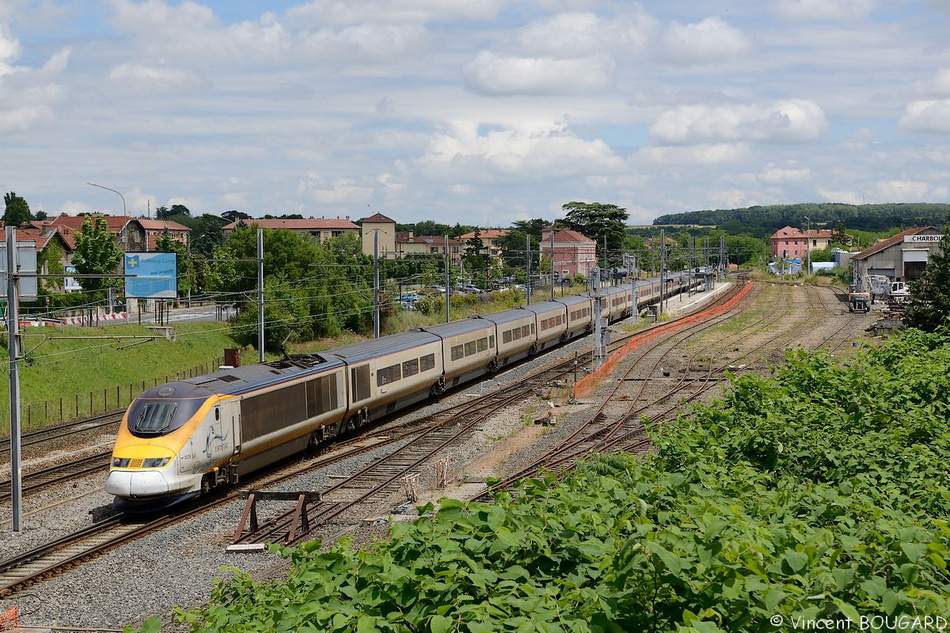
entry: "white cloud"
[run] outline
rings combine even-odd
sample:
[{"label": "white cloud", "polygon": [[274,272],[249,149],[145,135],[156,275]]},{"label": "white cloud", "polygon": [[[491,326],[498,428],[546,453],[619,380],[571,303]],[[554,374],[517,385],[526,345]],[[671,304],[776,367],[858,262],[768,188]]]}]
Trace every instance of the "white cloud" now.
[{"label": "white cloud", "polygon": [[906,106],[904,115],[900,118],[899,124],[902,130],[909,132],[934,133],[950,133],[950,100],[924,100],[910,103]]},{"label": "white cloud", "polygon": [[[898,202],[921,201],[932,199],[933,192],[930,184],[922,181],[898,180],[887,180],[876,183],[872,193],[873,199],[877,202]],[[946,188],[942,188],[945,196]]]},{"label": "white cloud", "polygon": [[767,184],[773,184],[796,183],[806,182],[811,179],[811,170],[807,168],[782,168],[772,164],[768,164],[757,177],[760,182]]},{"label": "white cloud", "polygon": [[878,2],[874,0],[780,0],[776,6],[776,12],[783,17],[802,20],[830,20],[851,21],[865,19],[877,6]]},{"label": "white cloud", "polygon": [[717,17],[709,17],[697,23],[685,24],[674,22],[669,25],[660,37],[660,47],[668,61],[681,65],[699,65],[710,64],[747,55],[755,48],[752,41],[739,30]]},{"label": "white cloud", "polygon": [[658,21],[639,10],[613,19],[603,18],[592,12],[574,13],[562,13],[536,21],[517,31],[510,43],[513,49],[527,56],[548,56],[566,58],[586,57],[612,51],[616,54],[627,56],[644,50],[658,28]]},{"label": "white cloud", "polygon": [[366,0],[346,2],[338,0],[317,0],[288,10],[287,15],[294,19],[319,24],[350,24],[364,22],[391,23],[425,23],[435,21],[473,20],[491,20],[507,5],[507,0]]},{"label": "white cloud", "polygon": [[602,170],[613,171],[624,169],[625,163],[602,141],[585,141],[565,131],[559,125],[550,125],[546,131],[529,132],[511,129],[493,130],[479,135],[477,124],[470,122],[456,122],[450,131],[433,136],[418,164],[431,175],[463,181],[484,181],[497,177],[507,180],[537,180],[559,175],[584,173]]},{"label": "white cloud", "polygon": [[17,38],[12,35],[6,25],[0,25],[0,76],[12,71],[13,67],[12,64],[19,58],[22,48]]},{"label": "white cloud", "polygon": [[372,200],[374,190],[372,186],[358,184],[353,179],[339,177],[326,179],[315,172],[309,172],[306,179],[298,182],[297,195],[312,203],[332,205],[337,204],[351,205],[356,204],[364,204]]},{"label": "white cloud", "polygon": [[767,105],[719,106],[689,105],[663,111],[650,128],[650,140],[660,144],[680,144],[746,141],[753,142],[781,143],[802,142],[818,139],[825,134],[828,124],[823,111],[815,102],[803,100],[789,100]]},{"label": "white cloud", "polygon": [[165,68],[156,68],[135,64],[121,64],[111,70],[108,77],[123,89],[136,91],[148,94],[153,94],[159,92],[169,92],[195,88],[206,83],[197,75],[181,70]]},{"label": "white cloud", "polygon": [[604,89],[609,85],[614,66],[613,61],[605,56],[573,59],[505,57],[483,50],[464,70],[467,81],[474,90],[491,94],[572,94]]},{"label": "white cloud", "polygon": [[712,165],[736,163],[746,158],[749,154],[749,148],[747,144],[723,143],[711,143],[686,146],[647,147],[639,150],[638,155],[647,161],[659,165]]}]

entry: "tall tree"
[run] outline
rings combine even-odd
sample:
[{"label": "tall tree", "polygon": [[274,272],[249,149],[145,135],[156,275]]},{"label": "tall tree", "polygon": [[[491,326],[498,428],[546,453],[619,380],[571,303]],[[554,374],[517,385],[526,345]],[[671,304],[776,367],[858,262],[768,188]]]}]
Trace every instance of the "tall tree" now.
[{"label": "tall tree", "polygon": [[30,211],[29,206],[25,199],[17,195],[12,191],[4,195],[5,205],[5,212],[3,217],[3,221],[6,226],[19,226],[32,220],[32,215]]},{"label": "tall tree", "polygon": [[930,254],[927,264],[920,279],[910,282],[910,300],[904,312],[904,320],[907,325],[922,330],[932,332],[941,326],[950,326],[950,226],[944,228],[944,235],[941,240],[939,250]]},{"label": "tall tree", "polygon": [[575,201],[563,205],[562,209],[566,212],[566,216],[561,222],[570,229],[578,231],[596,242],[598,257],[602,263],[605,259],[604,246],[606,242],[608,266],[618,265],[622,258],[621,250],[624,242],[626,221],[628,217],[626,210],[615,205],[599,203],[584,203]]},{"label": "tall tree", "polygon": [[220,214],[222,218],[226,220],[228,223],[235,222],[242,219],[250,219],[251,217],[249,214],[235,210],[230,210],[224,212]]},{"label": "tall tree", "polygon": [[[122,261],[123,254],[116,242],[115,237],[109,230],[105,218],[100,215],[86,216],[80,229],[76,234],[75,239],[76,244],[72,262],[79,274],[96,274],[101,275],[116,274],[119,266]],[[95,291],[119,285],[119,281],[112,279],[100,279],[88,278],[79,280],[81,287],[87,291]]]},{"label": "tall tree", "polygon": [[484,243],[480,237],[479,231],[476,230],[475,235],[467,240],[465,244],[463,258],[470,272],[481,271],[487,268],[488,258]]}]

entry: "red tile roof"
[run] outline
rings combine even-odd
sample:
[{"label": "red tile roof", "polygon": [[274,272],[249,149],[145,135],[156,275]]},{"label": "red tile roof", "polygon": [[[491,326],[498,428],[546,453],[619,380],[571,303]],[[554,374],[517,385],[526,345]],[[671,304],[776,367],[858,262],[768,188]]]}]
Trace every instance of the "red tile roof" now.
[{"label": "red tile roof", "polygon": [[346,229],[353,230],[358,230],[359,226],[348,220],[342,219],[309,218],[305,219],[272,219],[250,218],[230,223],[222,229],[226,231],[232,230],[242,222],[248,226],[255,226],[267,229],[285,229],[301,231],[308,230],[342,230]]},{"label": "red tile roof", "polygon": [[359,220],[363,223],[387,223],[396,224],[395,220],[392,219],[380,213],[376,213],[373,215]]}]

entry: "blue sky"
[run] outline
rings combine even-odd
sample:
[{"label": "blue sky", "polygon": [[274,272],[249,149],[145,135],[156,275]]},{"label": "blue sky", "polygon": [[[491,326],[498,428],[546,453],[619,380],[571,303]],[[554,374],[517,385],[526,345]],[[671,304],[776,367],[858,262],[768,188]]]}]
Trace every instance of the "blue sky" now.
[{"label": "blue sky", "polygon": [[629,2],[582,0],[370,0],[350,1],[0,0],[0,190],[13,191],[49,214],[92,212],[122,213],[122,199],[88,181],[122,192],[129,215],[143,215],[161,205],[184,204],[196,215],[237,209],[258,217],[268,212],[357,219],[379,211],[400,222],[436,221],[504,227],[518,219],[559,217],[562,205],[573,200],[612,203],[628,209],[631,223],[647,224],[659,215],[693,210],[804,202],[950,202],[950,6],[947,0],[772,0]]}]

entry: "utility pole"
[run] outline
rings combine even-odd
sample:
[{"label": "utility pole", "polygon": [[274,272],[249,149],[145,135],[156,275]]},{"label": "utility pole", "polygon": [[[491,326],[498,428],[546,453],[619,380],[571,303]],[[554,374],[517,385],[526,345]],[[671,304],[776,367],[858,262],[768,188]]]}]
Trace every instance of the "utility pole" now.
[{"label": "utility pole", "polygon": [[555,300],[555,279],[554,236],[554,229],[552,225],[550,236],[551,264],[551,287],[550,300],[553,301]]},{"label": "utility pole", "polygon": [[374,240],[373,244],[374,248],[374,282],[373,291],[374,313],[374,338],[380,338],[380,313],[379,290],[379,270],[378,247],[378,241],[379,229],[374,229]]},{"label": "utility pole", "polygon": [[444,235],[445,253],[445,321],[447,324],[450,320],[450,266],[449,243],[449,235]]},{"label": "utility pole", "polygon": [[530,305],[531,301],[531,260],[530,237],[529,234],[526,238],[526,305]]},{"label": "utility pole", "polygon": [[263,229],[258,227],[257,236],[257,254],[258,276],[258,338],[259,362],[263,364],[265,351],[264,342],[264,278],[263,255]]},{"label": "utility pole", "polygon": [[806,263],[806,267],[805,274],[807,275],[811,273],[810,264],[810,219],[808,216],[804,216],[806,231],[805,229]]},{"label": "utility pole", "polygon": [[660,235],[660,285],[659,308],[657,319],[664,310],[664,299],[666,292],[666,255],[665,230],[661,228]]},{"label": "utility pole", "polygon": [[601,285],[600,268],[595,266],[591,268],[591,279],[593,287],[594,303],[594,365],[595,369],[601,367],[605,359],[604,338],[601,301],[602,292]]},{"label": "utility pole", "polygon": [[631,315],[633,323],[637,325],[639,316],[638,305],[638,279],[639,275],[636,269],[636,257],[628,254],[624,252],[624,266],[627,270],[631,278],[631,294],[632,298]]},{"label": "utility pole", "polygon": [[7,312],[8,345],[10,374],[9,378],[10,398],[10,440],[11,472],[12,532],[20,532],[22,511],[21,502],[22,493],[20,408],[19,359],[18,300],[16,239],[14,226],[6,226]]}]

